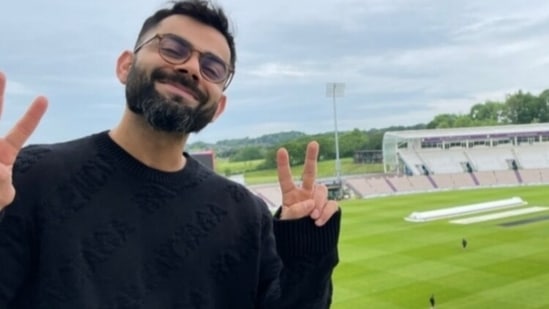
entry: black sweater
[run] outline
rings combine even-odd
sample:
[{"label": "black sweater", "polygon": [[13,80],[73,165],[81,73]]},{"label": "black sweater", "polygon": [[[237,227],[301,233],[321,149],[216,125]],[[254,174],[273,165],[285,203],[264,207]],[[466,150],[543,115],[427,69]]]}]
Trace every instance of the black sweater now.
[{"label": "black sweater", "polygon": [[331,301],[332,289],[331,274],[338,261],[337,248],[340,220],[340,211],[323,227],[316,227],[310,218],[282,221],[272,216],[264,202],[242,186],[216,174],[186,154],[187,164],[181,171],[169,173],[151,169],[137,161],[111,140],[106,131],[84,138],[59,144],[27,146],[19,155],[14,168],[15,201],[3,211],[0,223],[0,308],[19,309],[98,309],[253,308],[329,308]]}]

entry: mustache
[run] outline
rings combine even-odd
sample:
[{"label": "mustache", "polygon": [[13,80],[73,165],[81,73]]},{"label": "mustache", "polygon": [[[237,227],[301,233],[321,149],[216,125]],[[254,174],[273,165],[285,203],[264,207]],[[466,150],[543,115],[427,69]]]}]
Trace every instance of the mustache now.
[{"label": "mustache", "polygon": [[157,68],[152,71],[151,76],[151,81],[156,81],[167,82],[177,84],[189,89],[196,97],[201,104],[202,104],[208,101],[208,96],[198,88],[197,84],[194,80],[190,78],[185,74],[175,73],[169,73],[164,70]]}]

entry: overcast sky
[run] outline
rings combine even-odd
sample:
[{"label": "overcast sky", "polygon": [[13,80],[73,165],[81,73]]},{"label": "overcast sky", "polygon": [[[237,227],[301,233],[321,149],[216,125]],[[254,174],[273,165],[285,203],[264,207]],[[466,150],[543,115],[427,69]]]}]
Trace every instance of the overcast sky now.
[{"label": "overcast sky", "polygon": [[[228,107],[219,120],[190,140],[213,142],[223,139],[259,136],[263,134],[294,130],[310,133],[328,132],[334,129],[332,100],[326,96],[326,82],[345,82],[344,97],[337,99],[338,127],[342,130],[379,128],[428,122],[438,113],[467,113],[471,105],[490,99],[503,100],[505,95],[521,89],[536,94],[549,87],[549,1],[543,0],[286,0],[269,1],[248,0],[219,0],[234,23],[238,56],[237,75],[228,91]],[[115,77],[115,62],[121,51],[132,47],[143,20],[167,2],[162,0],[71,1],[65,0],[2,0],[0,4],[0,68],[9,78],[0,130],[7,131],[36,95],[45,94],[50,100],[50,107],[31,142],[51,142],[67,140],[111,128],[118,122],[124,107],[124,90]]]}]

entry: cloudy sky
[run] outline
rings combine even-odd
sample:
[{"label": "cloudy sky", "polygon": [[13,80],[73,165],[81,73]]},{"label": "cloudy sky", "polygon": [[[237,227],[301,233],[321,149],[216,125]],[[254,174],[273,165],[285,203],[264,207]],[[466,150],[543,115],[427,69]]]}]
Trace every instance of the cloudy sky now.
[{"label": "cloudy sky", "polygon": [[[228,92],[228,108],[219,120],[190,140],[212,142],[230,138],[255,137],[263,134],[292,130],[314,133],[333,131],[333,101],[326,96],[326,82],[345,82],[344,96],[336,100],[339,130],[381,128],[393,125],[407,125],[429,122],[434,115],[445,112],[466,113],[473,104],[490,99],[503,100],[505,95],[521,89],[536,94],[549,87],[549,0],[285,0],[269,1],[247,0],[217,0],[228,12],[235,27],[238,53],[237,74]],[[65,140],[111,128],[117,124],[124,107],[124,90],[115,77],[115,61],[122,50],[131,48],[144,18],[165,4],[164,0],[69,1],[65,0],[3,0],[0,4],[0,69],[9,77],[4,113],[0,122],[2,133],[7,131],[37,94],[45,94],[50,100],[50,109],[30,142],[52,142]]]}]

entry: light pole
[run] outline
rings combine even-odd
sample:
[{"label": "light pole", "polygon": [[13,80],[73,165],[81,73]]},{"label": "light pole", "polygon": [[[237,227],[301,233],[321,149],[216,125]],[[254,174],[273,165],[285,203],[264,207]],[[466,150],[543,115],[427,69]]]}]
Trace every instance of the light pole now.
[{"label": "light pole", "polygon": [[338,185],[341,186],[341,165],[339,155],[338,127],[337,120],[336,97],[341,97],[344,95],[345,83],[331,82],[326,84],[326,96],[332,98],[333,106],[334,128],[335,145],[336,159],[335,161],[336,177]]}]

